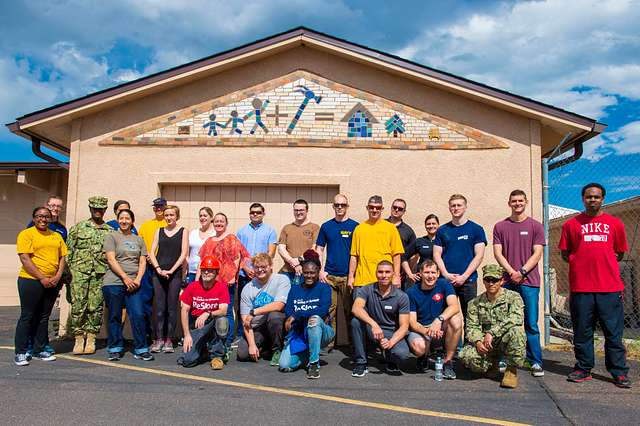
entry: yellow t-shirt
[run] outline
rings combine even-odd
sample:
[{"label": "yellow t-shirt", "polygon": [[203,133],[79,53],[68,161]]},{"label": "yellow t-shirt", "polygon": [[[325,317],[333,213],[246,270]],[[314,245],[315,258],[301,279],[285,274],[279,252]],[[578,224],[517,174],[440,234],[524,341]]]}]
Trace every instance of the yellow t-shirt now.
[{"label": "yellow t-shirt", "polygon": [[402,242],[396,226],[386,220],[380,219],[374,225],[366,221],[358,225],[354,230],[350,254],[358,257],[358,261],[355,274],[354,286],[362,286],[370,284],[377,281],[376,272],[377,265],[380,261],[385,260],[392,261],[394,255],[404,253]]},{"label": "yellow t-shirt", "polygon": [[[60,258],[67,255],[67,247],[63,239],[59,234],[48,229],[45,231],[40,231],[34,226],[21,231],[18,235],[17,240],[17,254],[31,254],[33,263],[41,273],[47,277],[51,277],[55,275],[59,266]],[[19,273],[19,277],[30,279],[36,279],[22,267]]]},{"label": "yellow t-shirt", "polygon": [[144,222],[138,230],[138,234],[143,240],[147,248],[147,252],[150,252],[152,245],[155,233],[159,228],[168,226],[164,219],[158,220],[154,218]]}]

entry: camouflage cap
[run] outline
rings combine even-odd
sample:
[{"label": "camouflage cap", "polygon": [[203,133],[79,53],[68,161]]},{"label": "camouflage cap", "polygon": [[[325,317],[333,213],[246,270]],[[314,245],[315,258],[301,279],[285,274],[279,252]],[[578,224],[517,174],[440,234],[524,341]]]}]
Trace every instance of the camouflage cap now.
[{"label": "camouflage cap", "polygon": [[502,278],[504,273],[504,269],[500,266],[497,264],[489,264],[487,265],[486,265],[482,268],[483,278],[491,278],[500,279]]},{"label": "camouflage cap", "polygon": [[105,209],[108,207],[108,200],[106,197],[100,196],[93,196],[88,199],[90,208]]}]

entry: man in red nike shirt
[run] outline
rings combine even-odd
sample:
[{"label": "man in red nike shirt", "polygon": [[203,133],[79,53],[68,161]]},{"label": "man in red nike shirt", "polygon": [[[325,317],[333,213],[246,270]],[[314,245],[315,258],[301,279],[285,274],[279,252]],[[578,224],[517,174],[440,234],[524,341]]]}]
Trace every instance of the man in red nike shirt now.
[{"label": "man in red nike shirt", "polygon": [[624,318],[622,297],[624,285],[621,279],[618,263],[628,249],[623,222],[601,210],[606,192],[604,187],[597,183],[589,183],[582,188],[582,197],[585,211],[563,224],[559,248],[562,252],[563,259],[569,263],[570,306],[574,335],[574,349],[576,360],[574,371],[567,376],[570,382],[582,382],[592,378],[590,372],[595,363],[593,340],[595,322],[598,321],[605,337],[605,362],[607,370],[612,374],[616,386],[623,388],[631,388],[626,361],[626,353],[622,338],[624,327]]}]

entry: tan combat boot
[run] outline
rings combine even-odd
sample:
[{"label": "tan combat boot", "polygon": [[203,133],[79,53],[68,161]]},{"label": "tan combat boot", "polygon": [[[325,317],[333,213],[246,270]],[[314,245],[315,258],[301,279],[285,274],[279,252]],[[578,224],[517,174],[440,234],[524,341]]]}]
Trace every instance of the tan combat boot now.
[{"label": "tan combat boot", "polygon": [[96,335],[91,333],[87,333],[86,345],[85,346],[83,354],[94,354],[96,351],[95,343],[95,339]]},{"label": "tan combat boot", "polygon": [[503,378],[501,382],[501,387],[513,389],[517,387],[518,383],[517,371],[516,367],[512,366],[508,366],[504,374]]},{"label": "tan combat boot", "polygon": [[75,338],[75,343],[72,352],[75,355],[79,355],[84,354],[85,340],[84,335],[76,335]]}]

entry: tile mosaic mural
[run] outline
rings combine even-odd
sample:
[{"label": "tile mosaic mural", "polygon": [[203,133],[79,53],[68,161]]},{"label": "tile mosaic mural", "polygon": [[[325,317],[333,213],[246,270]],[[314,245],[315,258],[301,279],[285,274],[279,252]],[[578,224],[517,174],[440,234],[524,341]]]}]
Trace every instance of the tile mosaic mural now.
[{"label": "tile mosaic mural", "polygon": [[179,111],[169,116],[150,120],[122,131],[101,143],[106,144],[219,145],[242,146],[307,146],[361,148],[440,149],[480,149],[509,147],[506,141],[467,126],[334,82],[304,71],[297,71],[286,76]]}]

